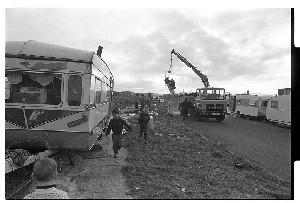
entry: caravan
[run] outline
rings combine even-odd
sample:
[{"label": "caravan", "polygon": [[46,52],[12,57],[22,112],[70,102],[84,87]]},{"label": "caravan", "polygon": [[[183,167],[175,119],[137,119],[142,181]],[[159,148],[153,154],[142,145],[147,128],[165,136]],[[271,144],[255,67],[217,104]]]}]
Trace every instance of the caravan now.
[{"label": "caravan", "polygon": [[238,115],[238,116],[243,118],[248,117],[256,118],[261,119],[265,119],[266,117],[266,110],[269,100],[272,96],[270,95],[266,95],[262,96],[247,94],[238,94],[230,97],[228,101],[229,103],[229,110],[232,111]]},{"label": "caravan", "polygon": [[43,43],[30,40],[23,42],[6,42],[5,53],[5,144],[6,148],[13,149],[19,148],[26,149],[59,149],[86,150],[91,149],[94,143],[100,134],[99,130],[95,133],[96,128],[102,130],[107,125],[111,110],[111,96],[114,81],[112,73],[105,62],[101,58],[102,47],[99,47],[97,54],[91,51],[87,51],[64,47],[56,45]]}]

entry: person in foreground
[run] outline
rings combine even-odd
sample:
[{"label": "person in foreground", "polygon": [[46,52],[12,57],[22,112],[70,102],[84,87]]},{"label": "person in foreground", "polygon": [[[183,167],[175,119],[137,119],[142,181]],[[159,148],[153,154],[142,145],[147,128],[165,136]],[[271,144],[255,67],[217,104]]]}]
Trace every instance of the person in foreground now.
[{"label": "person in foreground", "polygon": [[115,159],[118,153],[118,150],[120,150],[122,146],[122,131],[124,126],[130,131],[132,131],[132,128],[127,124],[125,120],[122,119],[119,115],[119,111],[118,109],[114,109],[112,112],[113,118],[110,120],[107,131],[106,130],[106,135],[107,137],[110,132],[112,129],[113,134],[112,135],[113,145],[114,157]]},{"label": "person in foreground", "polygon": [[35,191],[25,196],[23,199],[69,199],[69,197],[68,193],[62,190],[56,189],[55,180],[55,179],[57,175],[57,164],[55,160],[51,158],[47,157],[45,157],[35,162],[33,168],[32,177],[34,181],[36,181],[37,187],[36,185]]}]

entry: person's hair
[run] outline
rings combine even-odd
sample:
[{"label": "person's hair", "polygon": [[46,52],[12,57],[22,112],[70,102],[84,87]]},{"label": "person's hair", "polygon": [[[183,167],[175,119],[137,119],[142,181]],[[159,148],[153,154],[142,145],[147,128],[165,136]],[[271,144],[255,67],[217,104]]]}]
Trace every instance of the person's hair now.
[{"label": "person's hair", "polygon": [[46,182],[50,181],[56,176],[57,170],[57,164],[55,160],[51,158],[46,157],[39,160],[34,163],[32,177],[37,181],[42,182]]},{"label": "person's hair", "polygon": [[112,113],[115,114],[119,114],[119,110],[120,109],[116,108],[112,110]]}]

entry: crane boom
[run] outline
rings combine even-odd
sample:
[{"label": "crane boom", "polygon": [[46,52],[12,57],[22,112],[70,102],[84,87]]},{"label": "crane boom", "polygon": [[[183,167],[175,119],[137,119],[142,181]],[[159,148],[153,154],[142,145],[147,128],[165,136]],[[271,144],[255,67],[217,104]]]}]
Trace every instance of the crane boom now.
[{"label": "crane boom", "polygon": [[207,76],[200,72],[202,71],[199,70],[194,66],[184,57],[174,49],[171,52],[171,61],[170,70],[171,72],[172,64],[172,54],[175,54],[183,63],[189,67],[201,78],[202,82],[203,83],[205,87],[209,87],[210,86],[209,83]]}]

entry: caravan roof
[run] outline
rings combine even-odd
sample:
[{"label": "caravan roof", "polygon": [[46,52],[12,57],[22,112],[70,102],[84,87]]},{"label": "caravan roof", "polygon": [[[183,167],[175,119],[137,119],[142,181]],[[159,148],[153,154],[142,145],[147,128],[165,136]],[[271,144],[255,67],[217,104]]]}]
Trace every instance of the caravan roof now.
[{"label": "caravan roof", "polygon": [[93,51],[88,51],[77,49],[64,47],[62,46],[45,43],[39,42],[32,40],[27,41],[10,41],[6,42],[5,51],[5,57],[31,58],[42,59],[63,60],[77,62],[87,63],[91,63],[94,53]]},{"label": "caravan roof", "polygon": [[270,95],[265,95],[263,96],[259,96],[259,99],[262,100],[268,100],[274,96]]}]

